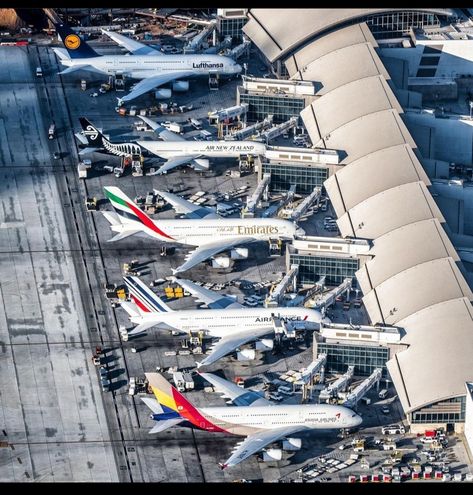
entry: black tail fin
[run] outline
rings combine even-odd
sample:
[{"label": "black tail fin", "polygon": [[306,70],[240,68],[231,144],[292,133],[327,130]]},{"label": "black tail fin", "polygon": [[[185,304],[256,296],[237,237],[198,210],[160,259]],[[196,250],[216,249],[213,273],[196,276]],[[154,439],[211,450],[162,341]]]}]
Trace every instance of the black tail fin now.
[{"label": "black tail fin", "polygon": [[61,39],[71,59],[90,58],[99,57],[101,56],[76,34],[68,25],[64,24],[55,23],[55,28]]},{"label": "black tail fin", "polygon": [[99,148],[103,147],[104,141],[107,141],[103,135],[88,119],[84,117],[80,117],[79,119],[84,135],[88,141],[88,144],[93,147]]}]

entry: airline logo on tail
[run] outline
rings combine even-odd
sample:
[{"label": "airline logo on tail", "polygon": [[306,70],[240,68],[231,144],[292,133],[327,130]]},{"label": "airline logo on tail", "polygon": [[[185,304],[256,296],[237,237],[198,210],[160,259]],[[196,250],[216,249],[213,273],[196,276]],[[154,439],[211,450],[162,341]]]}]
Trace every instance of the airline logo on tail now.
[{"label": "airline logo on tail", "polygon": [[104,187],[105,194],[112,204],[118,215],[140,223],[144,226],[160,236],[170,240],[176,240],[157,227],[155,223],[130,200],[127,196],[123,194],[119,188],[115,187]]},{"label": "airline logo on tail", "polygon": [[72,50],[75,50],[79,48],[81,43],[81,40],[79,36],[75,34],[71,34],[65,37],[64,43],[65,47]]},{"label": "airline logo on tail", "polygon": [[226,431],[210,422],[178,391],[161,375],[157,373],[145,373],[147,378],[155,396],[159,403],[164,407],[176,412],[183,418],[187,420],[195,426],[208,431],[224,432]]},{"label": "airline logo on tail", "polygon": [[87,136],[93,141],[95,141],[97,138],[99,133],[98,131],[93,125],[89,124],[88,124],[84,130],[83,133]]},{"label": "airline logo on tail", "polygon": [[137,277],[131,276],[125,276],[124,281],[127,286],[133,301],[143,313],[155,313],[168,312],[173,311],[166,304]]}]

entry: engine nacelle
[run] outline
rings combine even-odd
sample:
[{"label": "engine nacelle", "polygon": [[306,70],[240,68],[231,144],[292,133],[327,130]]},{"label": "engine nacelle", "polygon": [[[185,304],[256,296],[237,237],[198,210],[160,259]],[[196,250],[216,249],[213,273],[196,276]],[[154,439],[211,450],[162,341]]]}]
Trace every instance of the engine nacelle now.
[{"label": "engine nacelle", "polygon": [[264,451],[263,452],[263,460],[264,462],[275,461],[280,461],[282,458],[282,449],[268,449]]},{"label": "engine nacelle", "polygon": [[237,351],[237,360],[240,361],[245,361],[254,360],[256,356],[256,351],[257,350],[248,348],[249,349],[244,349],[240,351]]},{"label": "engine nacelle", "polygon": [[238,247],[231,250],[230,255],[231,259],[237,260],[242,259],[247,259],[249,254],[249,249],[247,248]]},{"label": "engine nacelle", "polygon": [[185,92],[189,90],[189,81],[174,81],[172,84],[172,90],[176,92]]},{"label": "engine nacelle", "polygon": [[265,352],[273,349],[274,345],[274,341],[271,339],[262,339],[255,342],[255,348],[258,352],[259,351]]},{"label": "engine nacelle", "polygon": [[212,259],[212,268],[229,268],[230,266],[230,257],[226,256],[217,256]]},{"label": "engine nacelle", "polygon": [[209,159],[197,158],[193,160],[196,164],[196,170],[208,170],[210,167]]},{"label": "engine nacelle", "polygon": [[301,449],[302,441],[302,439],[298,438],[294,438],[290,437],[292,438],[288,438],[282,442],[282,449],[288,451],[297,451]]},{"label": "engine nacelle", "polygon": [[171,98],[172,93],[171,89],[165,88],[161,88],[155,91],[155,98],[158,99],[166,99]]}]

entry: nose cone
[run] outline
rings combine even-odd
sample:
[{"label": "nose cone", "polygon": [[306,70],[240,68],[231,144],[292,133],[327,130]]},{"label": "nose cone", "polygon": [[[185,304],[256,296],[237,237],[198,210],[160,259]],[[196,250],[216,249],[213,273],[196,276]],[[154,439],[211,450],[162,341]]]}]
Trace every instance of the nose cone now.
[{"label": "nose cone", "polygon": [[242,71],[242,66],[238,64],[237,63],[234,67],[234,74],[240,74]]},{"label": "nose cone", "polygon": [[356,427],[362,424],[362,417],[358,415],[357,415],[353,418],[352,419],[353,423],[353,427]]},{"label": "nose cone", "polygon": [[325,317],[321,320],[323,324],[330,324],[331,322],[331,320],[327,317]]},{"label": "nose cone", "polygon": [[306,234],[305,230],[299,227],[295,230],[295,235],[298,237],[304,237]]}]

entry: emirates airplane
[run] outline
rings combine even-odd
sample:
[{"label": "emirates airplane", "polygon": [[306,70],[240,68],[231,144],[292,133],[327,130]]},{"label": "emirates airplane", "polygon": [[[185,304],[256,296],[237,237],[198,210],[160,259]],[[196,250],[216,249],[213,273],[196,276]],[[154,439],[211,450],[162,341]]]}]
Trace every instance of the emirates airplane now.
[{"label": "emirates airplane", "polygon": [[67,74],[80,70],[85,70],[108,75],[121,74],[128,77],[141,80],[137,83],[129,94],[119,99],[121,103],[132,100],[139,96],[167,83],[180,80],[182,86],[183,80],[200,76],[208,76],[212,74],[218,74],[222,76],[232,77],[241,73],[242,67],[231,58],[217,55],[198,54],[192,55],[181,54],[177,55],[166,55],[146,45],[114,33],[103,32],[130,50],[130,54],[124,55],[100,55],[84,41],[68,26],[59,22],[57,17],[51,15],[50,9],[46,9],[49,17],[53,20],[56,29],[66,49],[53,48],[62,65],[68,67],[60,73]]},{"label": "emirates airplane", "polygon": [[[208,309],[173,310],[168,306],[136,276],[128,276],[124,278],[132,302],[124,301],[120,303],[130,316],[130,321],[137,325],[128,335],[136,335],[156,326],[188,333],[202,330],[206,335],[220,339],[212,347],[212,351],[197,366],[210,365],[243,345],[257,340],[257,349],[268,352],[273,346],[273,340],[264,337],[275,333],[274,318],[280,319],[293,329],[308,330],[319,330],[321,320],[330,321],[323,318],[319,311],[302,307],[253,308],[245,307],[230,296],[223,296],[187,280],[171,277],[170,280],[179,284],[200,302],[204,302]],[[256,354],[252,353],[241,354],[247,359],[253,359]]]},{"label": "emirates airplane", "polygon": [[174,269],[173,274],[183,272],[220,253],[231,250],[243,244],[272,239],[291,240],[297,235],[304,235],[304,231],[291,222],[286,220],[271,218],[251,218],[247,219],[227,218],[171,219],[153,220],[145,213],[117,187],[109,186],[103,188],[115,211],[102,213],[109,222],[113,231],[118,233],[108,242],[117,241],[134,234],[142,232],[160,241],[171,243],[178,243],[196,247],[196,249],[187,255],[185,263]]},{"label": "emirates airplane", "polygon": [[[301,449],[301,439],[291,437],[296,433],[321,429],[347,429],[359,426],[362,422],[362,418],[352,410],[342,406],[322,404],[273,405],[255,391],[244,389],[217,376],[203,373],[202,376],[234,403],[236,407],[195,407],[159,373],[145,373],[156,399],[146,398],[142,399],[154,413],[150,417],[158,423],[149,433],[157,433],[175,425],[183,423],[206,431],[227,433],[245,437],[243,441],[237,444],[231,456],[224,462],[219,464],[222,469],[234,466],[273,443],[281,441],[284,450],[295,451]],[[266,460],[282,460],[282,449],[272,449],[265,450]]]}]

